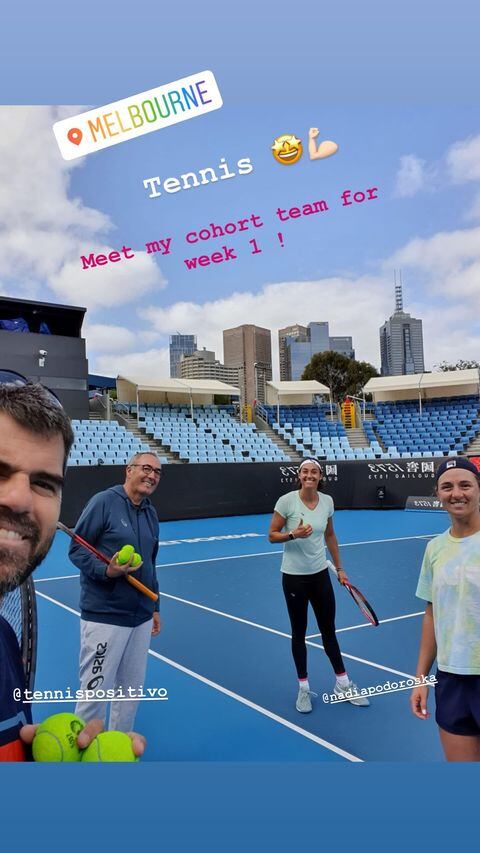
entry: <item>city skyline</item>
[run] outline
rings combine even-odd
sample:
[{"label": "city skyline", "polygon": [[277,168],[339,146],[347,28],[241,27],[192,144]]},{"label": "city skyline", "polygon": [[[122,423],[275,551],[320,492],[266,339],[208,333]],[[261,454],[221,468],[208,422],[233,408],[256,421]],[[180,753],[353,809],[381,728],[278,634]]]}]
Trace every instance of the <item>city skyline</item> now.
[{"label": "city skyline", "polygon": [[[329,350],[343,354],[360,361],[366,361],[354,350],[352,336],[333,336],[329,334],[329,321],[312,321],[306,326],[296,323],[277,331],[279,344],[278,353],[279,376],[281,381],[299,380],[304,369],[315,354]],[[215,351],[209,350],[204,346],[197,349],[198,332],[190,332],[180,336],[170,335],[170,365],[172,365],[172,342],[174,338],[178,353],[178,371],[175,375],[181,378],[216,378],[231,384],[240,380],[231,371],[232,367],[224,364],[225,358],[223,353],[223,361],[217,359]],[[393,319],[401,317],[404,325],[417,326],[419,331],[413,332],[412,343],[416,348],[415,363],[418,368],[405,370],[405,374],[425,372],[422,333],[422,320],[412,316],[403,310],[403,284],[396,284],[396,277],[394,273],[395,311],[379,330],[380,375],[402,375],[402,370],[389,373],[383,370],[382,352],[386,350],[387,344],[382,333]],[[296,372],[300,375],[292,375],[290,360],[290,339],[296,344],[309,342],[309,358],[298,362]],[[181,354],[179,340],[186,340],[190,349],[195,346],[194,352]],[[310,340],[312,327],[324,326],[324,335],[320,332]],[[397,355],[397,362],[402,359],[405,363],[405,341],[403,341],[402,357]],[[276,366],[272,359],[269,365],[275,380]],[[274,339],[275,330],[270,328],[271,339]],[[392,351],[392,342],[387,345]],[[220,379],[222,373],[226,378]],[[327,340],[330,345],[324,346]]]},{"label": "city skyline", "polygon": [[[329,336],[329,321],[309,323],[307,327],[297,324],[277,330],[279,342],[279,358],[280,380],[285,381],[298,380],[312,357],[319,352],[328,350],[344,354],[351,358],[355,358],[355,352],[352,347],[352,336]],[[178,364],[178,377],[183,378],[214,378],[234,385],[239,382],[238,368],[227,365],[216,358],[216,352],[203,347],[191,353],[181,355]],[[295,376],[292,375],[290,345],[290,340],[297,339],[302,343],[308,343],[308,359],[306,350],[299,356],[301,363],[297,360]],[[319,326],[325,327],[326,333],[325,341],[321,341],[312,328]],[[189,333],[182,337],[197,341],[199,337],[197,333]],[[270,361],[266,366],[274,377],[273,363]],[[271,340],[274,330],[270,330]],[[221,330],[223,335],[228,330]],[[225,362],[225,356],[223,352],[223,362]],[[266,381],[262,373],[262,381]],[[283,372],[282,369],[282,355],[283,357]],[[323,345],[328,342],[328,346]]]}]

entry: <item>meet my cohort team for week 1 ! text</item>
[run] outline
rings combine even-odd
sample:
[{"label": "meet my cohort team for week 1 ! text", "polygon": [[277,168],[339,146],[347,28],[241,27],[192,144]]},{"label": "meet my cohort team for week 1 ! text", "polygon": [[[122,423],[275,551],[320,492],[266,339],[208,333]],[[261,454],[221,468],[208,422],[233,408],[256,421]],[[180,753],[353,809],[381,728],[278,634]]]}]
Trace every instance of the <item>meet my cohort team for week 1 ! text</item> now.
[{"label": "meet my cohort team for week 1 ! text", "polygon": [[[250,230],[250,228],[260,228],[265,225],[260,216],[252,214],[248,217],[240,219],[235,222],[229,222],[222,226],[211,222],[209,226],[198,231],[190,231],[185,236],[185,240],[190,244],[208,240]],[[124,259],[131,259],[136,255],[132,248],[124,245],[120,251],[114,250],[107,255],[102,253],[96,254],[82,255],[80,259],[84,270],[89,268],[118,262]],[[329,207],[324,199],[298,207],[294,206],[288,210],[278,207],[275,213],[281,222],[327,211]],[[171,254],[172,237],[146,242],[145,246],[148,254],[159,253],[163,256]],[[233,251],[225,246],[225,258],[219,251],[210,256],[202,256],[199,260],[199,265],[207,265],[211,262],[216,263],[226,260],[237,258]],[[374,187],[353,194],[353,198],[356,203],[360,203],[368,198],[369,200],[378,198],[378,188]],[[342,206],[348,206],[354,203],[349,200],[352,195],[352,190],[346,190],[341,194]],[[257,253],[259,248],[255,247],[253,253]],[[208,259],[202,263],[202,257]]]}]

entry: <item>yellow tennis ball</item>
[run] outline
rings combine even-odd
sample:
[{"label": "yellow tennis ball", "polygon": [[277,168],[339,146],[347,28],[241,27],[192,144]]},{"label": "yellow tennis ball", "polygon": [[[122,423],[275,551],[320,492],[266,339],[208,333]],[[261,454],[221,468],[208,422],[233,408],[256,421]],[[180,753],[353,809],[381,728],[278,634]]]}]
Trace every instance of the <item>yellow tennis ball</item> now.
[{"label": "yellow tennis ball", "polygon": [[41,723],[36,732],[32,745],[33,759],[38,762],[69,762],[81,760],[81,751],[77,745],[77,737],[85,725],[84,721],[73,713],[59,713],[49,717]]},{"label": "yellow tennis ball", "polygon": [[117,556],[117,561],[120,565],[124,565],[129,562],[134,553],[134,547],[128,543],[127,545],[123,546],[119,552]]},{"label": "yellow tennis ball", "polygon": [[99,734],[82,753],[81,760],[88,762],[133,762],[138,760],[133,751],[131,738],[125,733],[118,731],[107,731]]},{"label": "yellow tennis ball", "polygon": [[134,568],[140,565],[142,561],[142,557],[136,552],[134,552],[131,564]]}]

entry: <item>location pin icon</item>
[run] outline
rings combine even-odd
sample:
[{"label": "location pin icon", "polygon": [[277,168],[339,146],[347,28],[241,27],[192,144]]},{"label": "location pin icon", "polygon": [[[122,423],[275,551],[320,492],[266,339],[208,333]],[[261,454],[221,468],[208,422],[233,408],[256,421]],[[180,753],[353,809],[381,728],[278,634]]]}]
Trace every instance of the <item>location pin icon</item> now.
[{"label": "location pin icon", "polygon": [[69,141],[78,146],[82,141],[83,135],[82,131],[78,128],[71,128],[67,134]]}]

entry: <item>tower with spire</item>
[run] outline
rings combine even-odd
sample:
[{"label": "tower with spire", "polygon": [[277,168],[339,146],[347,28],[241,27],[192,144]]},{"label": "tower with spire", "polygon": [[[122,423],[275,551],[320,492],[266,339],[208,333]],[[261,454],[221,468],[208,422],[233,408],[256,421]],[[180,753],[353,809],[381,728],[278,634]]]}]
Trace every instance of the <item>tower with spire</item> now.
[{"label": "tower with spire", "polygon": [[403,310],[403,285],[401,271],[399,271],[397,282],[397,271],[394,270],[395,311],[381,327],[379,331],[380,341],[381,369],[381,375],[404,375],[424,372],[424,361],[422,320],[414,318]]}]

